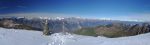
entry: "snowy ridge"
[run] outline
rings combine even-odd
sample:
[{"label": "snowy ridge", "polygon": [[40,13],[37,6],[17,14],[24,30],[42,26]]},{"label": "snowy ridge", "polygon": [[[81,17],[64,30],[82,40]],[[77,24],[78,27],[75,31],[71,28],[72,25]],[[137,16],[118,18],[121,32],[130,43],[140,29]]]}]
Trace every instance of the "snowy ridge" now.
[{"label": "snowy ridge", "polygon": [[53,34],[50,36],[46,36],[42,35],[42,32],[36,31],[31,31],[19,29],[15,30],[17,29],[8,29],[0,28],[0,45],[150,45],[150,33],[138,35],[136,36],[127,37],[115,38],[110,38],[100,37],[102,36],[96,37],[86,36],[71,34],[67,33],[63,34],[65,33],[57,33]]},{"label": "snowy ridge", "polygon": [[40,19],[44,19],[55,20],[61,20],[66,18],[60,17],[52,17],[54,18],[46,17],[39,17]]}]

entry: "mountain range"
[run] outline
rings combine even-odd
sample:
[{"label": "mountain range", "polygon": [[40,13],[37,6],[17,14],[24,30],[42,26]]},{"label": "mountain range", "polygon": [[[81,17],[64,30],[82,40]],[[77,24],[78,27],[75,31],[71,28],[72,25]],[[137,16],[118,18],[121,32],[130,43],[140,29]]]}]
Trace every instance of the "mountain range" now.
[{"label": "mountain range", "polygon": [[95,27],[101,25],[105,25],[115,23],[120,23],[133,25],[137,24],[141,24],[145,22],[140,22],[130,21],[126,21],[112,20],[107,20],[93,19],[78,18],[77,17],[63,18],[58,17],[54,18],[40,17],[29,18],[27,17],[2,17],[1,19],[0,17],[0,21],[8,20],[14,22],[18,24],[26,25],[27,28],[27,26],[31,28],[32,26],[32,30],[36,30],[35,29],[39,31],[42,31],[43,29],[43,23],[45,19],[48,19],[48,24],[49,30],[51,30],[53,32],[60,32],[64,30],[67,32],[72,32],[78,30],[82,28]]}]

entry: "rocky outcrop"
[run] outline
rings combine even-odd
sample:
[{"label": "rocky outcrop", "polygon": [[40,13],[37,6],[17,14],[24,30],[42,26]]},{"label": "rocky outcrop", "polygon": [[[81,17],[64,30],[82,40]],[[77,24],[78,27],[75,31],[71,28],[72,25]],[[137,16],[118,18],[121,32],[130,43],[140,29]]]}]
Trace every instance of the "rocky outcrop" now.
[{"label": "rocky outcrop", "polygon": [[129,29],[133,36],[134,35],[141,34],[150,32],[150,25],[148,23],[144,23],[141,25],[137,24],[132,26],[130,29]]}]

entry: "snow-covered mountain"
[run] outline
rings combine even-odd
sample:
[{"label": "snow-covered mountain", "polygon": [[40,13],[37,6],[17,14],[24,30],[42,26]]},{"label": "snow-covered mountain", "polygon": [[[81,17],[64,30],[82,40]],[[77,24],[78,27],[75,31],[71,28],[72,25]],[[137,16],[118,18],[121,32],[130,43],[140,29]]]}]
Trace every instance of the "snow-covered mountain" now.
[{"label": "snow-covered mountain", "polygon": [[113,38],[108,38],[99,36],[99,37],[84,36],[72,34],[67,33],[63,34],[65,33],[57,33],[53,34],[50,36],[46,36],[42,35],[42,32],[38,31],[31,31],[19,29],[8,29],[0,28],[0,45],[150,45],[149,40],[150,42],[150,33],[138,35],[136,36],[127,37]]},{"label": "snow-covered mountain", "polygon": [[[8,18],[7,16],[7,19],[12,20],[17,23],[21,24],[25,24],[26,25],[31,26],[38,29],[43,29],[43,21],[46,19],[48,19],[48,25],[50,29],[54,32],[61,32],[63,29],[70,32],[70,31],[74,31],[80,29],[80,28],[91,27],[95,27],[96,26],[110,24],[116,22],[121,22],[127,24],[141,24],[141,22],[135,22],[127,21],[123,21],[109,20],[105,20],[93,19],[89,19],[77,17],[70,17],[66,18],[62,17],[56,17],[52,18],[46,17],[36,17],[30,18],[32,17],[28,18],[30,17],[10,17]],[[0,19],[1,20],[3,20],[3,18]],[[6,18],[5,16],[4,18]],[[64,25],[64,29],[63,27]]]}]

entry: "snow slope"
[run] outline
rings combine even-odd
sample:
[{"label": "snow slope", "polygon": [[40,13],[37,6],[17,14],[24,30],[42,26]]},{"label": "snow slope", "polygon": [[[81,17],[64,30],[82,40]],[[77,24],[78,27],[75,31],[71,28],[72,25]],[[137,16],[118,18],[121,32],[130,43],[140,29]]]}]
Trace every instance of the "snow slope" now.
[{"label": "snow slope", "polygon": [[101,36],[97,37],[86,36],[76,35],[67,33],[63,34],[65,33],[57,33],[53,34],[50,36],[44,36],[43,37],[42,32],[36,31],[30,31],[18,29],[8,29],[0,28],[0,45],[150,45],[150,33],[138,35],[136,36],[127,37],[115,38],[111,38],[99,37]]}]

